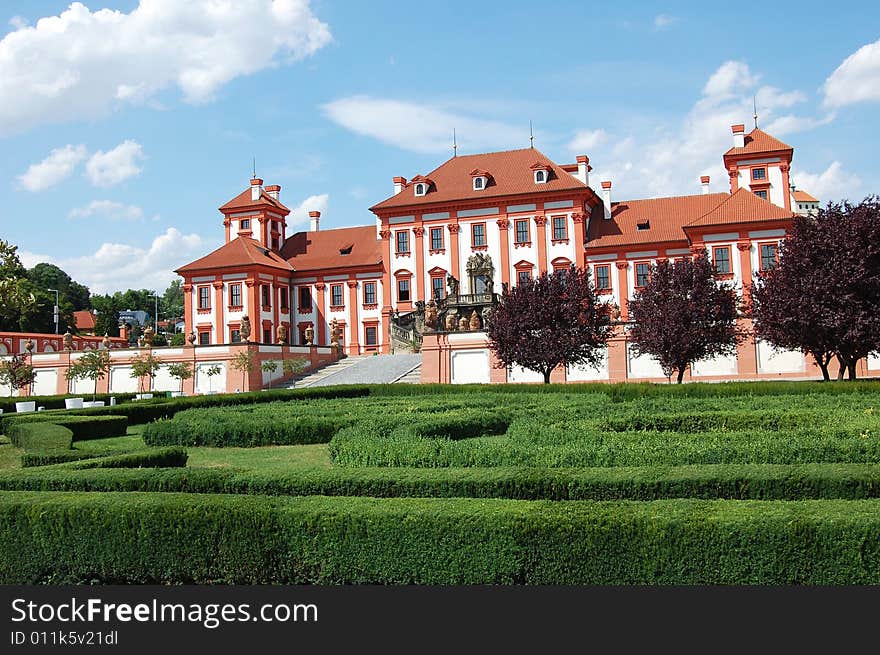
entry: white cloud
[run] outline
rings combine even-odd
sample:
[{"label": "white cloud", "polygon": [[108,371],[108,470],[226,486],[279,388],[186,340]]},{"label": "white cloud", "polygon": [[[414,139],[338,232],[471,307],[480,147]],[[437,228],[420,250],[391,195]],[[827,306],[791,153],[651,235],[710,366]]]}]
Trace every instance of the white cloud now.
[{"label": "white cloud", "polygon": [[413,102],[360,96],[353,96],[336,100],[320,107],[325,115],[338,124],[356,133],[372,137],[403,149],[425,153],[452,153],[453,130],[456,131],[460,154],[485,149],[509,148],[512,137],[518,131],[500,122],[475,118],[456,112]]},{"label": "white cloud", "polygon": [[59,183],[71,175],[76,167],[87,157],[87,151],[84,145],[69,145],[52,150],[46,158],[38,163],[30,165],[26,172],[18,177],[20,186],[28,191],[35,192],[44,190]]},{"label": "white cloud", "polygon": [[759,78],[751,73],[749,66],[745,62],[737,61],[728,61],[721,65],[710,77],[703,90],[704,97],[718,100],[722,100],[748,89],[757,84]]},{"label": "white cloud", "polygon": [[44,123],[96,118],[121,105],[144,102],[166,88],[178,87],[187,103],[207,102],[229,81],[275,65],[299,60],[312,54],[331,41],[330,28],[315,17],[307,0],[241,0],[231,1],[201,0],[142,0],[130,14],[105,8],[94,12],[78,1],[57,16],[41,18],[34,26],[14,24],[17,29],[0,39],[0,134],[16,133]]},{"label": "white cloud", "polygon": [[92,293],[110,293],[119,290],[148,288],[162,292],[177,277],[173,270],[203,255],[218,244],[208,243],[197,234],[184,235],[175,228],[168,228],[166,232],[155,237],[147,249],[119,243],[104,243],[93,254],[72,258],[57,258],[19,251],[23,263],[29,267],[41,262],[54,263],[79,282],[89,287]]},{"label": "white cloud", "polygon": [[72,209],[69,214],[69,218],[83,218],[95,216],[112,220],[124,220],[131,221],[143,219],[143,211],[140,207],[133,205],[127,205],[115,201],[107,200],[96,200],[83,207]]},{"label": "white cloud", "polygon": [[127,140],[107,152],[99,151],[92,155],[86,165],[86,174],[93,185],[100,187],[107,187],[112,186],[137,175],[143,170],[137,164],[144,159],[142,146],[138,142]]},{"label": "white cloud", "polygon": [[829,200],[834,201],[845,199],[856,200],[861,186],[861,179],[855,174],[845,171],[840,161],[833,161],[824,172],[815,174],[802,171],[793,166],[790,180],[799,188],[809,193],[823,204]]},{"label": "white cloud", "polygon": [[608,134],[602,128],[593,130],[578,130],[568,146],[568,150],[582,154],[587,153],[608,140]]},{"label": "white cloud", "polygon": [[799,117],[785,113],[794,105],[807,99],[805,94],[797,90],[784,91],[769,85],[759,86],[760,75],[752,71],[744,61],[728,61],[719,66],[709,77],[700,96],[680,123],[656,126],[653,131],[623,136],[612,134],[590,154],[594,180],[613,180],[615,198],[652,197],[700,193],[699,176],[706,174],[711,175],[713,191],[729,191],[728,177],[723,167],[722,154],[732,146],[731,124],[744,123],[749,130],[753,112],[753,97],[757,97],[760,124],[776,136],[813,127],[828,121],[830,117],[818,119]]},{"label": "white cloud", "polygon": [[326,211],[329,203],[329,194],[320,194],[318,195],[311,195],[301,202],[297,207],[292,209],[288,221],[292,225],[307,223],[309,219],[309,211],[320,211],[323,215]]},{"label": "white cloud", "polygon": [[824,95],[824,106],[832,109],[864,101],[880,101],[880,40],[873,43],[865,45],[844,60],[840,65],[826,80],[823,86]]},{"label": "white cloud", "polygon": [[678,21],[678,18],[676,17],[664,14],[660,14],[655,17],[653,22],[654,26],[654,29],[658,31],[663,30],[671,26]]},{"label": "white cloud", "polygon": [[20,16],[16,15],[9,19],[8,24],[18,30],[28,26],[28,21],[24,18]]}]

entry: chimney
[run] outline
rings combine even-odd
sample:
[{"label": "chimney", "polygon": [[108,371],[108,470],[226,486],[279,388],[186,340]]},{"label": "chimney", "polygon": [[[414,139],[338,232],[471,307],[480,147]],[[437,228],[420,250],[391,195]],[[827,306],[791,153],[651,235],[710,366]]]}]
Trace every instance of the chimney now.
[{"label": "chimney", "polygon": [[265,187],[265,191],[274,199],[278,201],[281,188],[281,185],[270,185]]},{"label": "chimney", "polygon": [[251,188],[251,200],[255,201],[259,200],[261,196],[263,180],[259,178],[254,178],[250,180]]},{"label": "chimney", "polygon": [[702,186],[702,195],[707,195],[711,192],[709,190],[710,176],[706,175],[702,175],[700,179]]},{"label": "chimney", "polygon": [[578,169],[576,177],[586,185],[589,186],[589,172],[593,169],[589,164],[589,157],[585,155],[580,155],[576,158]]},{"label": "chimney", "polygon": [[605,220],[610,220],[612,215],[611,210],[611,193],[612,181],[602,181],[601,183],[604,207],[604,216]]},{"label": "chimney", "polygon": [[406,184],[406,178],[398,176],[393,178],[394,188],[394,195],[399,194],[403,189]]},{"label": "chimney", "polygon": [[745,134],[745,129],[744,124],[737,124],[732,126],[732,131],[734,139],[734,148],[745,148],[744,140]]},{"label": "chimney", "polygon": [[310,227],[309,231],[314,232],[319,231],[319,224],[321,213],[320,211],[309,211],[310,223]]}]

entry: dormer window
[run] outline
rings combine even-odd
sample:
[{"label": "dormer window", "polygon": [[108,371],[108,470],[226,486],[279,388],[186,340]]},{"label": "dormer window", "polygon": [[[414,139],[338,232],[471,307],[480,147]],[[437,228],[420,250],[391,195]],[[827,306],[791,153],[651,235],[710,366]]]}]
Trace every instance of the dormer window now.
[{"label": "dormer window", "polygon": [[650,229],[650,222],[647,218],[645,221],[637,223],[637,230],[640,231],[646,231]]},{"label": "dormer window", "polygon": [[549,181],[550,169],[548,165],[542,162],[537,162],[530,167],[533,172],[533,177],[535,184],[544,184]]},{"label": "dormer window", "polygon": [[240,222],[240,229],[243,230],[249,230],[250,228],[250,220],[248,219],[242,219]]},{"label": "dormer window", "polygon": [[473,169],[470,173],[472,180],[472,187],[474,191],[481,191],[487,188],[489,184],[490,175],[488,171],[480,169]]},{"label": "dormer window", "polygon": [[483,190],[485,187],[485,178],[480,176],[473,178],[473,190]]},{"label": "dormer window", "polygon": [[425,196],[427,187],[424,183],[419,183],[415,185],[415,191],[414,189],[415,196]]}]

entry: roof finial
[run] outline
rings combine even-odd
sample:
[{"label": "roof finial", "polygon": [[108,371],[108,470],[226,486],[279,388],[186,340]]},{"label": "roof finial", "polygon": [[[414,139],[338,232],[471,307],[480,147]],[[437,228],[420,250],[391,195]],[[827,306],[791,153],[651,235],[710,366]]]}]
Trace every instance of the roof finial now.
[{"label": "roof finial", "polygon": [[256,172],[255,157],[253,157],[253,172],[252,179],[256,179]]},{"label": "roof finial", "polygon": [[753,95],[753,109],[754,113],[753,115],[755,128],[757,129],[758,127],[758,116],[756,102],[756,97],[757,96]]},{"label": "roof finial", "polygon": [[534,136],[533,131],[532,122],[530,119],[529,123],[530,129],[530,148],[534,148]]},{"label": "roof finial", "polygon": [[457,155],[457,148],[456,131],[454,127],[453,130],[453,156],[456,157]]}]

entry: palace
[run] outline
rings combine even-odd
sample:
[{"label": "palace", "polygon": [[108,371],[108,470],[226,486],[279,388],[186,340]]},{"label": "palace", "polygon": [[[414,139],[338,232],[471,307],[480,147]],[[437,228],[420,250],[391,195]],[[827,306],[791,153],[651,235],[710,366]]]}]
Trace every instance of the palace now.
[{"label": "palace", "polygon": [[[429,173],[393,178],[393,195],[369,208],[376,216],[375,226],[320,230],[320,212],[310,212],[309,230],[287,235],[288,208],[280,201],[280,187],[254,177],[246,190],[220,207],[226,239],[222,247],[176,271],[184,278],[186,332],[196,335],[196,345],[240,343],[243,321],[253,330],[251,341],[302,346],[330,344],[333,329],[344,354],[390,353],[409,339],[422,340],[422,380],[440,382],[540,381],[532,371],[496,369],[482,326],[484,313],[503,288],[546,271],[566,269],[573,264],[590,268],[596,289],[619,307],[621,326],[626,323],[628,299],[646,283],[651,265],[660,259],[676,260],[705,250],[720,276],[745,296],[754,273],[776,264],[779,246],[795,213],[815,212],[819,201],[789,183],[793,148],[757,128],[747,133],[741,124],[732,126],[733,144],[722,156],[729,178],[729,191],[711,193],[709,176],[703,176],[696,195],[636,200],[614,200],[611,181],[601,180],[597,190],[591,185],[589,157],[578,156],[575,163],[559,165],[534,148],[453,157]],[[736,356],[694,364],[688,379],[718,379],[814,376],[818,370],[798,352],[778,351],[755,340],[743,344]],[[631,354],[622,326],[599,367],[555,371],[552,380],[664,380],[656,360]],[[436,329],[424,329],[425,304],[439,317]]]}]

